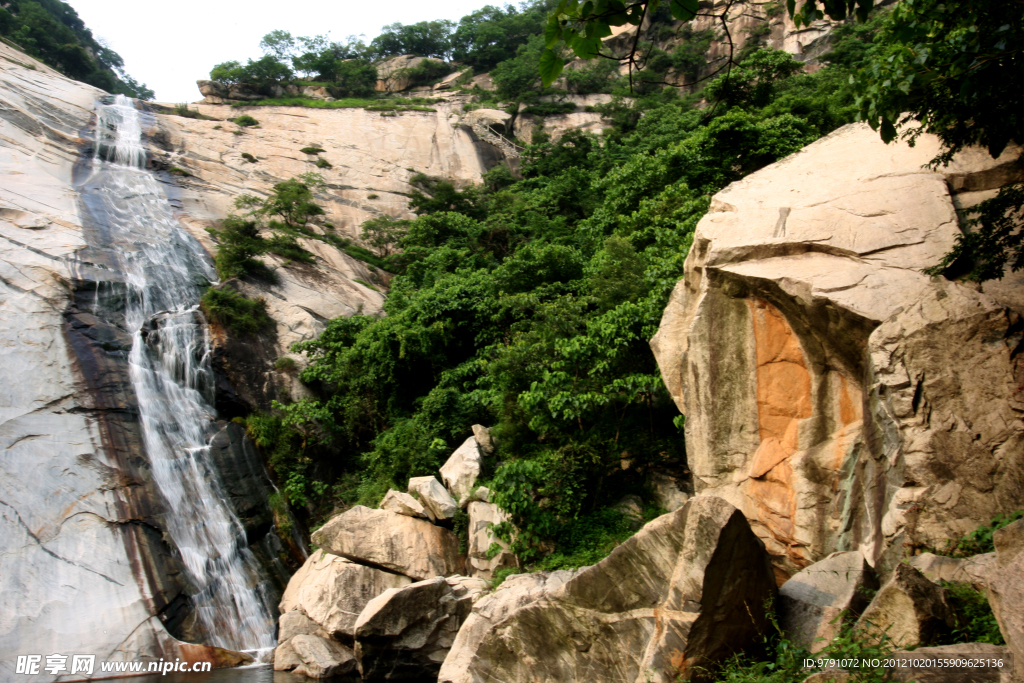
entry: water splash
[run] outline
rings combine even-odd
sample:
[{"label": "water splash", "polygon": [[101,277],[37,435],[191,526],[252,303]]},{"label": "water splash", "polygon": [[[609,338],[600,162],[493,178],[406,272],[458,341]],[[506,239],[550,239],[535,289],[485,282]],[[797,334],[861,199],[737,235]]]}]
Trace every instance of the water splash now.
[{"label": "water splash", "polygon": [[243,527],[226,502],[217,473],[211,461],[208,444],[216,429],[209,338],[198,304],[203,285],[217,277],[201,245],[181,228],[156,178],[144,168],[146,153],[142,138],[143,120],[130,99],[117,95],[112,103],[98,106],[97,144],[92,174],[86,183],[94,208],[101,214],[112,245],[117,245],[116,260],[126,282],[125,325],[134,338],[129,358],[131,380],[137,395],[143,434],[154,481],[165,499],[169,511],[164,524],[190,576],[198,621],[208,643],[235,650],[267,650],[274,646],[274,625],[258,563],[248,548]]}]

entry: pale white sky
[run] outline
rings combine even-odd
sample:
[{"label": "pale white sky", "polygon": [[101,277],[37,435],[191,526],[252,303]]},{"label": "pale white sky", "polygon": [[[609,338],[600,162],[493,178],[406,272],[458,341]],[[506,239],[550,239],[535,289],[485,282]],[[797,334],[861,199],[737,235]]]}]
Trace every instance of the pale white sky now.
[{"label": "pale white sky", "polygon": [[194,81],[205,78],[215,64],[234,59],[241,61],[262,56],[258,44],[263,35],[275,29],[286,30],[297,36],[329,33],[333,40],[342,40],[349,35],[365,34],[367,42],[378,34],[382,26],[395,22],[407,24],[436,19],[457,19],[487,4],[503,6],[504,0],[445,0],[435,3],[412,0],[367,1],[363,0],[179,0],[157,3],[150,0],[66,0],[77,12],[96,37],[101,38],[124,59],[127,73],[154,90],[159,102],[190,102],[201,98]]}]

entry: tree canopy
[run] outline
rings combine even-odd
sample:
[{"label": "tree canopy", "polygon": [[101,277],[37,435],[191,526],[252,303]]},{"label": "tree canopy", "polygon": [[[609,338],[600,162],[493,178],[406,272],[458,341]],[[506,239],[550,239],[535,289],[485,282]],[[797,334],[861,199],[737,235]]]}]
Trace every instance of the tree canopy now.
[{"label": "tree canopy", "polygon": [[125,73],[123,60],[118,54],[96,39],[72,7],[60,0],[10,0],[0,7],[0,36],[14,43],[26,53],[71,78],[82,81],[112,93],[150,100],[154,98],[154,92]]}]

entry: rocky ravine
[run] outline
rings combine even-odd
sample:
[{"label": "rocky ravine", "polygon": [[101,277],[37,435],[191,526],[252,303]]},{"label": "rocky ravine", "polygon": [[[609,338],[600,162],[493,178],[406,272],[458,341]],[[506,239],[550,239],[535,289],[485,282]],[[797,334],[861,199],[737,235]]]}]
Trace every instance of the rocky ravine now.
[{"label": "rocky ravine", "polygon": [[696,232],[683,280],[676,286],[652,345],[666,383],[686,420],[687,455],[698,494],[721,496],[742,510],[771,552],[780,581],[836,550],[860,550],[870,565],[888,572],[908,547],[934,547],[973,530],[996,515],[1024,507],[1024,406],[1019,389],[1024,378],[1019,353],[1024,292],[1019,274],[978,288],[921,273],[948,251],[959,231],[955,209],[992,195],[999,186],[1024,177],[1014,149],[995,161],[981,150],[967,150],[951,166],[936,173],[923,167],[938,151],[937,140],[924,135],[913,149],[902,144],[884,145],[866,125],[850,125],[718,193]]}]

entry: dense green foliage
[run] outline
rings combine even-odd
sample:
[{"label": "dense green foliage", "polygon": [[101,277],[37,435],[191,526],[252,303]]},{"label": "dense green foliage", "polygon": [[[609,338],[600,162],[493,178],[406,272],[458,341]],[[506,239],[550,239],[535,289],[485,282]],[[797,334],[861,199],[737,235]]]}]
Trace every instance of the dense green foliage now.
[{"label": "dense green foliage", "polygon": [[1005,644],[1000,628],[985,595],[966,583],[956,583],[942,582],[948,603],[957,616],[957,624],[947,644],[977,642],[999,645]]},{"label": "dense green foliage", "polygon": [[0,35],[26,53],[69,77],[113,93],[149,100],[153,100],[154,92],[125,73],[123,60],[118,54],[97,40],[71,6],[60,0],[8,0],[0,9]]},{"label": "dense green foliage", "polygon": [[670,292],[680,275],[695,225],[706,210],[710,195],[746,174],[791,153],[853,117],[848,65],[836,65],[807,76],[783,53],[756,52],[749,56],[729,102],[709,118],[673,91],[618,104],[617,129],[602,140],[574,131],[553,142],[541,137],[523,153],[519,180],[502,166],[488,173],[482,186],[458,188],[443,179],[415,176],[410,205],[419,217],[410,222],[371,221],[364,230],[394,277],[383,318],[360,316],[332,321],[320,338],[295,347],[311,361],[301,375],[315,396],[278,407],[275,415],[258,417],[259,430],[290,500],[307,504],[314,518],[355,502],[374,505],[389,487],[404,489],[409,476],[433,474],[476,422],[493,426],[498,452],[485,473],[497,504],[510,513],[515,528],[498,529],[525,561],[552,568],[592,563],[633,532],[612,505],[627,493],[644,495],[645,471],[686,466],[678,414],[663,385],[648,346]]}]

